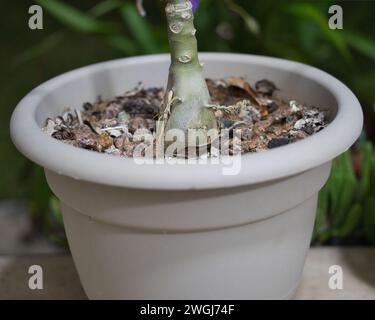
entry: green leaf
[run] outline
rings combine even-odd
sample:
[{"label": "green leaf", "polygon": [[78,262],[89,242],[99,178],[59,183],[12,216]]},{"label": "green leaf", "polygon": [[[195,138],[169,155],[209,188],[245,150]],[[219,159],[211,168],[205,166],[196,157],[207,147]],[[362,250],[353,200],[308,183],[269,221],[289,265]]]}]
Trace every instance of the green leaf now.
[{"label": "green leaf", "polygon": [[53,16],[64,24],[68,27],[74,30],[85,33],[95,33],[106,34],[116,32],[116,29],[113,24],[105,22],[98,21],[94,18],[87,14],[82,12],[75,8],[69,5],[64,3],[57,0],[35,0],[40,5]]},{"label": "green leaf", "polygon": [[348,213],[345,221],[343,225],[339,228],[335,230],[334,235],[338,237],[343,238],[347,237],[353,233],[358,226],[361,218],[362,211],[362,207],[361,205],[357,203],[352,207]]},{"label": "green leaf", "polygon": [[315,6],[311,4],[305,2],[303,3],[295,3],[286,6],[286,10],[292,14],[305,20],[308,20],[316,24],[321,30],[328,40],[332,43],[345,59],[351,62],[351,54],[345,39],[340,31],[336,30],[331,30],[328,25],[328,18]]},{"label": "green leaf", "polygon": [[340,167],[338,161],[338,159],[335,159],[332,164],[332,171],[330,179],[331,189],[330,187],[331,205],[331,212],[330,210],[331,217],[337,214],[337,213],[339,209],[340,193],[341,187],[341,174]]},{"label": "green leaf", "polygon": [[49,199],[49,204],[50,210],[53,220],[59,224],[59,225],[63,226],[63,218],[60,206],[60,202],[56,197],[52,195]]},{"label": "green leaf", "polygon": [[48,36],[34,46],[31,47],[27,49],[13,59],[11,63],[15,66],[25,62],[30,61],[54,48],[64,40],[65,34],[63,31],[57,31]]},{"label": "green leaf", "polygon": [[326,222],[327,218],[328,202],[328,190],[326,185],[319,193],[318,203],[317,210],[316,218],[314,226],[313,236],[312,237],[312,241],[319,241],[322,234],[327,228]]},{"label": "green leaf", "polygon": [[245,24],[247,30],[254,35],[258,36],[260,33],[260,26],[257,20],[252,16],[242,7],[235,3],[231,0],[226,0],[227,4],[230,10],[239,15],[243,20]]},{"label": "green leaf", "polygon": [[370,180],[372,168],[372,164],[373,162],[372,160],[374,156],[373,149],[371,143],[364,143],[361,147],[362,158],[362,162],[361,183],[361,189],[364,195],[368,195],[370,191]]},{"label": "green leaf", "polygon": [[133,41],[122,36],[110,36],[105,39],[105,40],[108,44],[117,49],[123,52],[128,55],[135,55],[139,53],[139,51],[137,47]]},{"label": "green leaf", "polygon": [[356,179],[353,167],[352,156],[351,157],[351,152],[350,150],[346,152],[341,156],[343,169],[346,175],[346,179],[351,181],[352,182],[356,182]]},{"label": "green leaf", "polygon": [[300,48],[290,46],[290,45],[280,42],[265,42],[265,44],[268,50],[276,55],[286,59],[297,61],[308,64],[309,62],[305,55]]},{"label": "green leaf", "polygon": [[375,38],[372,38],[356,33],[345,31],[343,34],[348,44],[352,47],[357,50],[371,59],[375,61]]},{"label": "green leaf", "polygon": [[153,33],[146,19],[139,15],[134,4],[126,3],[121,7],[120,11],[123,19],[129,28],[129,29],[133,36],[142,48],[145,53],[151,53],[160,52],[159,47],[156,42],[154,38]]},{"label": "green leaf", "polygon": [[318,241],[323,244],[324,243],[325,243],[331,239],[333,235],[332,233],[332,229],[330,227],[326,226],[319,231],[318,237]]},{"label": "green leaf", "polygon": [[47,234],[49,241],[55,244],[60,247],[62,247],[68,249],[69,245],[68,244],[67,238],[66,238],[65,234],[59,235],[61,234],[57,234],[51,233],[52,234]]},{"label": "green leaf", "polygon": [[102,16],[116,9],[121,6],[121,1],[115,0],[107,0],[99,3],[92,8],[89,11],[92,16],[97,17]]},{"label": "green leaf", "polygon": [[[12,60],[12,65],[17,65],[32,60],[41,55],[51,50],[62,42],[65,38],[67,36],[65,30],[60,30],[51,34],[44,39],[40,42],[30,48],[27,49]],[[97,17],[101,16],[119,7],[122,4],[117,0],[107,0],[99,3],[89,10],[89,12],[92,16]],[[128,54],[127,50],[124,50],[124,44],[122,44],[121,52],[122,51]],[[113,45],[114,47],[119,48],[119,45]],[[134,52],[129,49],[130,55]],[[130,46],[130,39],[128,43]],[[119,41],[115,41],[116,43]]]},{"label": "green leaf", "polygon": [[342,224],[346,217],[350,209],[353,202],[354,197],[353,195],[355,191],[356,185],[351,184],[348,180],[348,184],[338,196],[339,200],[338,207],[336,212],[333,212],[333,220],[332,224],[335,226],[338,226]]},{"label": "green leaf", "polygon": [[372,197],[367,199],[364,211],[364,231],[365,235],[369,242],[374,243],[375,243],[375,197]]},{"label": "green leaf", "polygon": [[49,205],[49,199],[51,195],[50,189],[46,181],[45,174],[43,168],[35,165],[34,169],[33,184],[31,200],[32,202],[32,212],[34,216],[42,219],[48,213]]}]

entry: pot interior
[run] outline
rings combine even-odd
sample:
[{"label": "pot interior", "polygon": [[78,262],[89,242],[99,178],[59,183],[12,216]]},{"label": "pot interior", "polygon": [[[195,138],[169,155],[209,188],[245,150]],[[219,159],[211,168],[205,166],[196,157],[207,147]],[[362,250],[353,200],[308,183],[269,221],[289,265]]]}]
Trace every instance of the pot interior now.
[{"label": "pot interior", "polygon": [[[99,64],[88,68],[83,68],[68,74],[54,85],[54,90],[45,93],[35,113],[37,124],[42,127],[47,117],[54,117],[60,114],[67,108],[80,109],[84,102],[93,102],[99,95],[104,99],[108,99],[132,89],[141,81],[145,87],[165,87],[169,64],[169,59],[166,55],[163,60],[153,58],[138,60],[121,60]],[[279,89],[276,95],[287,100],[292,99],[309,106],[317,106],[328,112],[328,120],[333,121],[338,109],[338,102],[332,93],[324,86],[315,80],[308,77],[305,71],[306,65],[296,64],[294,69],[285,69],[282,64],[271,65],[265,61],[255,61],[251,62],[233,59],[224,61],[220,57],[207,59],[203,54],[201,60],[204,64],[204,70],[206,78],[218,79],[233,76],[243,77],[253,86],[257,80],[267,79],[273,81]]]},{"label": "pot interior", "polygon": [[281,59],[249,55],[205,53],[200,55],[200,59],[205,65],[204,71],[207,78],[217,79],[233,76],[243,77],[253,85],[259,80],[266,79],[273,81],[279,89],[278,96],[287,100],[293,99],[309,106],[316,106],[327,111],[330,124],[323,130],[303,140],[264,152],[250,153],[241,156],[239,171],[232,175],[223,174],[227,166],[226,163],[204,165],[176,165],[164,163],[140,166],[134,159],[112,156],[73,147],[51,138],[40,130],[48,116],[52,118],[60,114],[67,108],[80,109],[85,102],[94,102],[99,95],[104,99],[108,99],[132,89],[142,80],[145,87],[165,87],[170,59],[169,55],[155,55],[122,59],[97,64],[72,71],[55,78],[39,86],[26,96],[18,105],[12,116],[11,127],[12,139],[19,150],[36,163],[58,174],[86,181],[114,186],[146,189],[169,190],[214,189],[254,184],[273,180],[294,175],[327,163],[350,147],[361,133],[363,117],[359,102],[350,90],[338,80],[326,73],[310,66]]}]

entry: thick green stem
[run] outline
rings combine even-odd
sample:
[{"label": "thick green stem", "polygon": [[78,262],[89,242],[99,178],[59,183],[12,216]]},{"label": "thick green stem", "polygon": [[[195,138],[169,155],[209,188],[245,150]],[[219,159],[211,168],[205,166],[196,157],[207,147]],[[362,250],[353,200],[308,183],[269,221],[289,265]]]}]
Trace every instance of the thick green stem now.
[{"label": "thick green stem", "polygon": [[[171,54],[171,63],[164,109],[171,107],[170,114],[165,130],[174,129],[178,129],[182,130],[186,133],[189,129],[210,129],[216,127],[216,121],[212,110],[205,107],[210,104],[210,97],[206,83],[202,73],[202,66],[198,59],[197,41],[195,35],[196,31],[193,21],[194,18],[191,3],[187,0],[167,0],[166,13],[168,25],[168,32]],[[167,97],[172,90],[174,102],[168,106],[168,101]]]}]

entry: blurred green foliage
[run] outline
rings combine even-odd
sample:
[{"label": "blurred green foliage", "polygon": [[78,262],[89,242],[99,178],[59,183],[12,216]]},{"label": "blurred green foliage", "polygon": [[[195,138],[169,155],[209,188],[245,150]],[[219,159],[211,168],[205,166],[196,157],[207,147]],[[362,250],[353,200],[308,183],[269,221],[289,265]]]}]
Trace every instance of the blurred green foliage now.
[{"label": "blurred green foliage", "polygon": [[[0,119],[0,166],[5,169],[0,180],[0,198],[25,197],[32,199],[34,217],[42,215],[47,218],[45,228],[50,229],[59,224],[59,211],[45,182],[41,169],[33,165],[16,151],[9,139],[9,118],[16,103],[32,88],[48,79],[71,69],[100,61],[141,54],[168,52],[168,47],[162,1],[143,0],[148,15],[145,19],[138,15],[133,0],[34,0],[8,1],[7,12],[1,19],[2,50],[0,50],[0,92],[1,96]],[[367,135],[373,139],[373,125],[375,101],[375,62],[375,22],[374,15],[375,3],[370,1],[343,1],[319,0],[313,1],[285,0],[202,0],[196,15],[197,34],[200,51],[239,52],[274,56],[294,60],[313,65],[334,75],[348,85],[359,98],[366,113]],[[351,170],[349,152],[334,163],[331,179],[320,195],[318,217],[314,238],[317,242],[326,242],[336,238],[367,238],[369,242],[374,242],[374,202],[373,179],[374,155],[370,143],[360,144],[363,157],[363,172],[358,178]],[[44,8],[44,29],[32,31],[28,27],[28,8],[36,2]],[[328,7],[334,4],[342,5],[344,15],[344,30],[330,30],[328,26]],[[52,212],[52,218],[46,217]]]},{"label": "blurred green foliage", "polygon": [[361,141],[356,151],[348,151],[333,161],[331,174],[327,183],[321,191],[319,195],[317,214],[313,237],[313,241],[319,243],[336,243],[357,244],[362,243],[375,244],[375,190],[373,187],[375,183],[375,157],[372,143],[365,141]]}]

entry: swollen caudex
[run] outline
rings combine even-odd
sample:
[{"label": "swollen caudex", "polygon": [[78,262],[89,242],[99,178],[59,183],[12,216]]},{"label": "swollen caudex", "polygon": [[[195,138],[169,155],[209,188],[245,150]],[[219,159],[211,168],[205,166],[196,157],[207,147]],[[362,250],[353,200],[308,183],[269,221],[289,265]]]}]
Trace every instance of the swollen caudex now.
[{"label": "swollen caudex", "polygon": [[173,90],[173,96],[177,99],[173,106],[168,104],[168,97],[166,96],[163,103],[163,110],[167,111],[163,117],[165,133],[172,129],[177,129],[186,132],[190,129],[205,128],[209,129],[218,127],[213,111],[204,107],[211,102],[207,86],[204,79],[198,57],[197,48],[197,42],[195,37],[196,31],[193,21],[194,17],[191,2],[187,0],[167,0],[166,11],[169,33],[168,33],[171,50],[171,65],[167,87],[167,92]]}]

